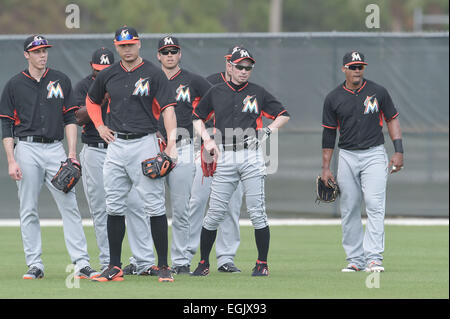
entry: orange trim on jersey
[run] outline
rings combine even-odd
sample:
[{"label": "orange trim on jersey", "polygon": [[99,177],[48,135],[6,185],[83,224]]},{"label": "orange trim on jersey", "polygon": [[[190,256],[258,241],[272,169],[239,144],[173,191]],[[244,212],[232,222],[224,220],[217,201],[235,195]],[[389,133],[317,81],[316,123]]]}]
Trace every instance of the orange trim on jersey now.
[{"label": "orange trim on jersey", "polygon": [[398,118],[399,113],[397,112],[396,114],[389,119],[387,119],[385,118],[386,123],[387,122],[392,120],[396,118],[397,116]]},{"label": "orange trim on jersey", "polygon": [[224,73],[221,72],[220,74],[224,82],[227,82],[226,77],[225,78]]},{"label": "orange trim on jersey", "polygon": [[48,67],[42,77],[43,78],[46,76],[49,70],[49,69]]},{"label": "orange trim on jersey", "polygon": [[322,124],[321,126],[325,128],[332,129],[337,129],[337,127],[333,127],[324,125]]},{"label": "orange trim on jersey", "polygon": [[74,106],[68,109],[66,109],[63,105],[63,113],[65,114],[71,110],[74,109],[78,109],[81,107],[77,106]]},{"label": "orange trim on jersey", "polygon": [[241,91],[248,86],[248,82],[246,82],[246,83],[243,87],[238,90],[239,93]]},{"label": "orange trim on jersey", "polygon": [[175,78],[180,74],[182,70],[180,69],[176,74],[172,76],[169,80],[173,80]]},{"label": "orange trim on jersey", "polygon": [[264,113],[266,112],[261,112],[257,119],[256,120],[257,127],[255,128],[258,130],[263,128],[263,123],[262,119],[263,113]]},{"label": "orange trim on jersey", "polygon": [[0,117],[2,117],[10,119],[14,121],[16,119],[13,117],[11,117],[7,115],[0,115]]},{"label": "orange trim on jersey", "polygon": [[193,101],[192,103],[193,111],[195,110],[200,101],[201,97],[196,97]]},{"label": "orange trim on jersey", "polygon": [[110,105],[111,99],[109,96],[108,98],[107,110],[106,113],[109,114],[110,112]]},{"label": "orange trim on jersey", "polygon": [[264,112],[266,111],[261,111],[261,115],[267,118],[274,120],[275,118],[276,117],[271,115],[271,114]]},{"label": "orange trim on jersey", "polygon": [[161,112],[161,108],[158,101],[157,101],[155,97],[152,102],[152,110],[153,116],[154,116],[156,120],[160,120],[159,119]]},{"label": "orange trim on jersey", "polygon": [[141,67],[144,63],[144,61],[143,61],[138,65],[134,67],[134,68],[129,71],[123,66],[122,61],[122,59],[119,63],[122,68],[125,72],[132,72],[136,70],[137,68]]},{"label": "orange trim on jersey", "polygon": [[34,78],[27,74],[23,71],[22,70],[22,74],[23,74],[29,78],[33,80],[36,80]]},{"label": "orange trim on jersey", "polygon": [[379,116],[379,126],[383,127],[383,119],[384,115],[382,111],[380,111]]},{"label": "orange trim on jersey", "polygon": [[178,104],[176,103],[172,103],[170,104],[169,104],[161,108],[160,109],[161,114],[166,108],[170,107],[174,107]]},{"label": "orange trim on jersey", "polygon": [[[214,114],[214,110],[210,112],[207,117],[204,121],[205,122],[209,121],[215,113]],[[214,118],[214,127],[215,125],[215,116]]]},{"label": "orange trim on jersey", "polygon": [[101,105],[94,103],[90,98],[88,94],[85,101],[86,108],[89,116],[94,124],[96,128],[100,126],[104,125],[104,123],[102,117]]},{"label": "orange trim on jersey", "polygon": [[[364,88],[367,82],[368,81],[364,81],[364,82],[360,88],[356,91],[358,93]],[[345,87],[345,83],[342,87],[347,91],[353,94],[355,94],[355,92]]]}]

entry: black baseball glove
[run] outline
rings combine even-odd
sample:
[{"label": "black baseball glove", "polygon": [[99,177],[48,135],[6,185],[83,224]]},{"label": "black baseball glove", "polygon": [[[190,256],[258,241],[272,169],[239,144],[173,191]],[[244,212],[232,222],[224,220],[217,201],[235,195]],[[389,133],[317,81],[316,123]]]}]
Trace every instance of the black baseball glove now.
[{"label": "black baseball glove", "polygon": [[325,202],[327,203],[334,202],[337,198],[340,193],[339,186],[330,179],[328,181],[328,185],[325,184],[322,180],[320,176],[318,176],[316,180],[316,203],[319,202]]},{"label": "black baseball glove", "polygon": [[154,179],[163,177],[167,175],[174,169],[176,165],[170,157],[164,152],[160,152],[155,157],[147,159],[141,162],[143,174],[148,177]]},{"label": "black baseball glove", "polygon": [[76,160],[69,157],[66,161],[62,162],[60,167],[58,171],[51,181],[55,188],[64,192],[67,193],[74,187],[81,177],[82,173],[81,172],[81,164]]}]

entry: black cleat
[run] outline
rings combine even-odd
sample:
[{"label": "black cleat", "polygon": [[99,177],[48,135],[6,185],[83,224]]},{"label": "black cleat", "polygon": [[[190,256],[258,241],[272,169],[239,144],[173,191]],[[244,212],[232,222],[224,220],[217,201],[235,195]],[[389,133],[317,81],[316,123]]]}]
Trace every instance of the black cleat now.
[{"label": "black cleat", "polygon": [[182,274],[191,274],[190,267],[189,265],[186,265],[182,266],[176,266],[172,268],[172,272],[175,274],[179,275]]},{"label": "black cleat", "polygon": [[255,266],[253,269],[252,276],[268,276],[269,274],[267,262],[262,262],[258,260],[257,261]]},{"label": "black cleat", "polygon": [[219,267],[218,270],[219,272],[232,273],[239,273],[242,271],[236,267],[234,263],[230,262],[228,263],[226,263]]},{"label": "black cleat", "polygon": [[44,277],[44,275],[43,271],[39,268],[35,266],[34,266],[30,268],[29,269],[27,273],[23,275],[23,279],[40,279]]},{"label": "black cleat", "polygon": [[123,275],[137,275],[137,268],[135,264],[131,263],[130,264],[124,267],[123,270]]},{"label": "black cleat", "polygon": [[139,275],[144,276],[158,276],[159,274],[159,268],[155,265],[153,265],[146,270],[139,274]]},{"label": "black cleat", "polygon": [[89,266],[85,266],[78,271],[75,277],[75,278],[80,279],[92,279],[101,275],[101,273],[93,269]]},{"label": "black cleat", "polygon": [[158,274],[159,278],[159,282],[173,282],[174,280],[173,278],[171,269],[167,266],[163,266],[159,268],[159,272]]},{"label": "black cleat", "polygon": [[209,273],[209,264],[206,264],[204,260],[200,261],[197,267],[191,275],[192,276],[207,276]]}]

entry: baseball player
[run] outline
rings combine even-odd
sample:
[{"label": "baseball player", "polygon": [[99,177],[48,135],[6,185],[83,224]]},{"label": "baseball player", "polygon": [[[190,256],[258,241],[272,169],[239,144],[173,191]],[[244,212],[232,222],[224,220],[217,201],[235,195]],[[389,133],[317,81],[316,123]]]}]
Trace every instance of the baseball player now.
[{"label": "baseball player", "polygon": [[[74,94],[80,109],[76,111],[77,123],[83,126],[81,138],[84,145],[80,155],[80,159],[83,169],[82,181],[85,193],[93,220],[97,243],[100,252],[99,259],[103,272],[109,265],[109,248],[107,234],[107,218],[105,196],[103,181],[103,166],[108,145],[99,135],[87,112],[85,105],[86,96],[91,85],[99,72],[114,63],[114,54],[106,48],[100,48],[93,53],[91,63],[92,73],[80,81],[75,87]],[[128,210],[126,217],[128,240],[135,259],[136,274],[157,274],[153,251],[153,246],[148,219],[135,188],[132,188],[127,198]],[[105,118],[109,96],[105,96],[102,105],[102,117]]]},{"label": "baseball player", "polygon": [[[330,179],[335,182],[334,176],[330,170],[330,163],[334,149],[337,129],[339,129],[339,154],[337,180],[341,192],[340,207],[342,219],[343,245],[347,257],[348,265],[342,272],[356,272],[364,269],[369,272],[380,272],[385,270],[382,264],[384,248],[384,226],[386,186],[389,171],[394,174],[403,168],[403,157],[402,136],[397,111],[387,90],[383,87],[363,77],[366,64],[363,53],[355,51],[344,54],[342,71],[345,75],[345,81],[326,96],[324,103],[322,124],[323,128],[322,143],[322,179],[325,183]],[[389,161],[384,145],[384,137],[382,132],[383,118],[386,122],[389,134],[394,144],[395,152]],[[368,218],[365,233],[361,220],[361,206],[364,201]]]},{"label": "baseball player", "polygon": [[[216,254],[218,269],[219,272],[234,273],[242,272],[234,263],[234,259],[240,243],[240,235],[239,220],[243,193],[242,184],[240,181],[230,200],[229,207],[230,214],[226,215],[224,221],[220,225],[218,229],[216,245]],[[188,249],[189,259],[191,261],[199,246],[202,222],[206,209],[210,193],[212,178],[203,176],[201,165],[200,152],[198,152],[195,159],[196,171],[192,188],[190,203],[190,216],[191,224]],[[221,72],[208,76],[207,80],[214,85],[220,84],[231,80],[230,75],[231,66],[228,62],[232,54],[240,49],[237,45],[230,48],[225,56],[226,61],[225,72]],[[213,119],[204,123],[207,129],[211,127]]]},{"label": "baseball player", "polygon": [[[193,222],[189,214],[189,203],[192,185],[195,173],[193,134],[192,115],[193,111],[201,99],[211,86],[206,79],[183,68],[179,65],[182,55],[179,40],[172,36],[165,36],[159,40],[157,57],[161,64],[162,69],[172,85],[173,94],[177,103],[176,111],[177,125],[177,141],[178,163],[174,170],[165,178],[170,194],[172,210],[172,240],[171,255],[173,272],[177,274],[189,274],[191,257],[188,252],[189,236]],[[165,127],[161,127],[160,132],[166,137]],[[162,118],[159,123],[162,124]]]},{"label": "baseball player", "polygon": [[[156,135],[159,115],[164,113],[164,124],[168,134],[166,153],[176,159],[175,137],[176,119],[174,108],[176,104],[171,94],[169,83],[163,71],[139,55],[141,44],[138,34],[134,28],[125,26],[116,30],[114,43],[121,60],[98,74],[90,88],[86,100],[87,111],[100,136],[108,145],[103,168],[103,176],[106,202],[108,239],[110,252],[110,260],[108,268],[94,281],[122,281],[121,256],[121,248],[125,232],[125,215],[127,211],[127,199],[130,189],[135,187],[150,218],[151,233],[158,257],[159,282],[172,282],[173,278],[167,262],[168,240],[168,228],[165,208],[164,179],[151,179],[143,175],[141,168],[141,161],[156,156],[159,151]],[[107,124],[104,124],[100,106],[106,93],[110,96],[107,109]]]},{"label": "baseball player", "polygon": [[[8,172],[11,178],[17,182],[20,207],[21,230],[26,263],[29,268],[27,273],[23,275],[23,279],[38,279],[44,277],[44,265],[42,259],[41,235],[38,212],[38,200],[41,188],[45,184],[55,200],[62,217],[66,247],[76,270],[76,275],[80,278],[92,278],[100,274],[90,267],[87,245],[74,189],[66,194],[56,189],[50,182],[62,163],[67,158],[62,141],[65,133],[67,138],[68,150],[68,157],[76,160],[77,127],[74,112],[77,108],[74,100],[70,78],[61,72],[47,67],[48,48],[52,46],[44,36],[34,35],[27,38],[24,43],[24,56],[28,63],[28,68],[11,78],[7,83],[3,91],[0,103],[0,117],[2,121],[3,142],[8,162]],[[14,149],[14,137],[19,141]]]},{"label": "baseball player", "polygon": [[[192,275],[197,276],[206,276],[209,272],[209,255],[215,240],[217,229],[228,212],[228,203],[239,182],[242,182],[246,199],[247,210],[255,230],[255,239],[258,252],[258,256],[252,276],[269,276],[267,258],[270,238],[270,234],[265,207],[264,193],[265,165],[262,150],[256,137],[255,130],[262,131],[266,134],[283,126],[289,120],[289,116],[285,108],[268,92],[262,87],[248,81],[254,66],[255,60],[247,49],[241,48],[230,57],[231,75],[231,81],[216,85],[208,91],[194,111],[194,127],[203,139],[205,149],[217,159],[217,166],[211,186],[210,205],[204,220],[201,232],[200,250],[201,256],[198,266]],[[209,135],[203,122],[213,112],[215,117],[215,135],[213,140]],[[262,127],[262,115],[274,120],[267,128]]]}]

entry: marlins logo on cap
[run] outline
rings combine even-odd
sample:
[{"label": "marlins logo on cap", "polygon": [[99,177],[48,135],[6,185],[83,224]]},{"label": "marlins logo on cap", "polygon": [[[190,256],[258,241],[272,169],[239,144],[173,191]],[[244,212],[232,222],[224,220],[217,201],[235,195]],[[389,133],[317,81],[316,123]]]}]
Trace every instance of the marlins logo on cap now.
[{"label": "marlins logo on cap", "polygon": [[24,42],[24,51],[28,52],[36,50],[43,48],[52,47],[44,37],[40,35],[35,35],[28,37]]},{"label": "marlins logo on cap", "polygon": [[352,51],[347,53],[346,53],[343,58],[343,63],[344,67],[346,65],[360,64],[367,65],[367,64],[364,60],[364,55],[360,52],[356,51]]},{"label": "marlins logo on cap", "polygon": [[94,69],[98,71],[100,71],[108,67],[112,64],[114,63],[114,56],[112,52],[106,48],[102,47],[94,52],[92,56],[91,64]]},{"label": "marlins logo on cap", "polygon": [[247,49],[240,47],[239,49],[232,54],[229,60],[230,62],[234,63],[238,63],[243,60],[248,59],[254,63],[255,63],[255,60],[251,54]]},{"label": "marlins logo on cap", "polygon": [[133,44],[139,42],[139,37],[137,32],[134,28],[125,26],[116,30],[115,36],[114,43],[119,45],[124,44]]},{"label": "marlins logo on cap", "polygon": [[165,36],[159,40],[158,47],[158,51],[159,51],[167,47],[175,47],[179,49],[180,49],[180,47],[179,42],[177,38],[172,36]]}]

